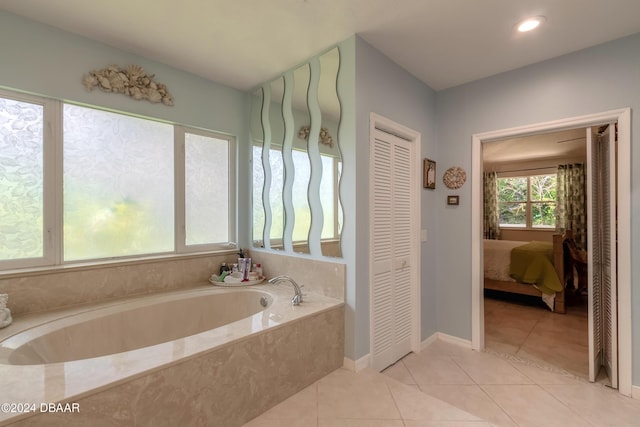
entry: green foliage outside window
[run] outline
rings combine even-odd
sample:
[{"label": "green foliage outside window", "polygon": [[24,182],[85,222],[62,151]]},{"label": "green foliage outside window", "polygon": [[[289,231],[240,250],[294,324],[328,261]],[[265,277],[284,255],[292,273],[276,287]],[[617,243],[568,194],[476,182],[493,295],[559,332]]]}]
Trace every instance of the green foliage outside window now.
[{"label": "green foliage outside window", "polygon": [[506,227],[555,228],[556,191],[557,179],[555,174],[502,178],[498,178],[498,190],[500,225]]}]

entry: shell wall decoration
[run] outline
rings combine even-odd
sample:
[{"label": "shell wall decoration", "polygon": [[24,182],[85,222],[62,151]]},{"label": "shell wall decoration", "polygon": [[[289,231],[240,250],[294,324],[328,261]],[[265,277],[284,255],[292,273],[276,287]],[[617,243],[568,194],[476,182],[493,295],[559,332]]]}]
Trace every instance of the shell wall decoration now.
[{"label": "shell wall decoration", "polygon": [[143,67],[136,65],[129,65],[125,70],[116,65],[112,65],[104,69],[98,70],[93,70],[83,77],[83,84],[88,91],[92,91],[95,86],[105,92],[121,93],[131,97],[136,100],[147,100],[152,103],[162,103],[168,106],[174,106],[173,98],[164,84],[154,82],[155,75],[150,75],[146,73]]},{"label": "shell wall decoration", "polygon": [[[326,127],[322,127],[319,134],[319,142],[320,142],[331,147],[333,146],[333,139]],[[301,139],[308,140],[310,131],[310,126],[302,126],[298,133],[298,137]]]}]

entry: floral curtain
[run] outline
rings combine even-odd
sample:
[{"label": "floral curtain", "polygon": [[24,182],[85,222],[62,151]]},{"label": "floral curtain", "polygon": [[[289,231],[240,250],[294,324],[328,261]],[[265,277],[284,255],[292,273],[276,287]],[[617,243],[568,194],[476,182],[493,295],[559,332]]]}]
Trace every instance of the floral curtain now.
[{"label": "floral curtain", "polygon": [[586,233],[587,229],[586,206],[585,171],[584,164],[567,164],[558,166],[557,177],[557,193],[556,222],[558,231],[573,230],[574,235],[574,239],[579,247],[586,248]]},{"label": "floral curtain", "polygon": [[483,174],[483,184],[484,188],[483,193],[484,221],[484,239],[500,239],[499,214],[498,199],[497,172],[487,172]]}]

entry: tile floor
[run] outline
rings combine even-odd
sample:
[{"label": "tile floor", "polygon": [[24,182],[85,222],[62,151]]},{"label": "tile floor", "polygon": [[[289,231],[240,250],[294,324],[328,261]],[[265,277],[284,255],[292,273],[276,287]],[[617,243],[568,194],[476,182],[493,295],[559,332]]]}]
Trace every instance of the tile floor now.
[{"label": "tile floor", "polygon": [[362,427],[492,426],[640,426],[640,400],[626,398],[602,384],[590,384],[583,379],[566,371],[503,354],[473,351],[457,344],[436,340],[418,354],[410,354],[380,374],[369,369],[356,373],[340,368],[245,425],[245,427]]},{"label": "tile floor", "polygon": [[509,354],[541,363],[550,364],[588,379],[588,319],[587,296],[575,297],[567,301],[567,314],[552,313],[538,298],[522,296],[509,296],[508,294],[492,293],[493,297],[485,299],[485,347],[496,352]]}]

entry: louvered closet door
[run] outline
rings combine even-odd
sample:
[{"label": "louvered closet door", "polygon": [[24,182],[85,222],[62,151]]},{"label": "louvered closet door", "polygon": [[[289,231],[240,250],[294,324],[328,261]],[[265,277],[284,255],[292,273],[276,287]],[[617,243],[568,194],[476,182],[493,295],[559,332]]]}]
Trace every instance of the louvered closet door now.
[{"label": "louvered closet door", "polygon": [[588,131],[588,157],[590,161],[590,202],[588,206],[590,217],[588,232],[589,274],[589,365],[589,380],[595,381],[601,366],[605,369],[613,388],[617,388],[617,286],[616,263],[617,259],[616,218],[615,163],[615,133],[613,123],[604,133],[598,134],[595,127]]},{"label": "louvered closet door", "polygon": [[371,298],[372,310],[372,367],[377,370],[381,370],[393,363],[411,351],[412,325],[412,302],[411,252],[412,244],[411,221],[411,177],[413,161],[411,143],[377,130],[372,152],[372,187],[371,234],[372,256]]}]

